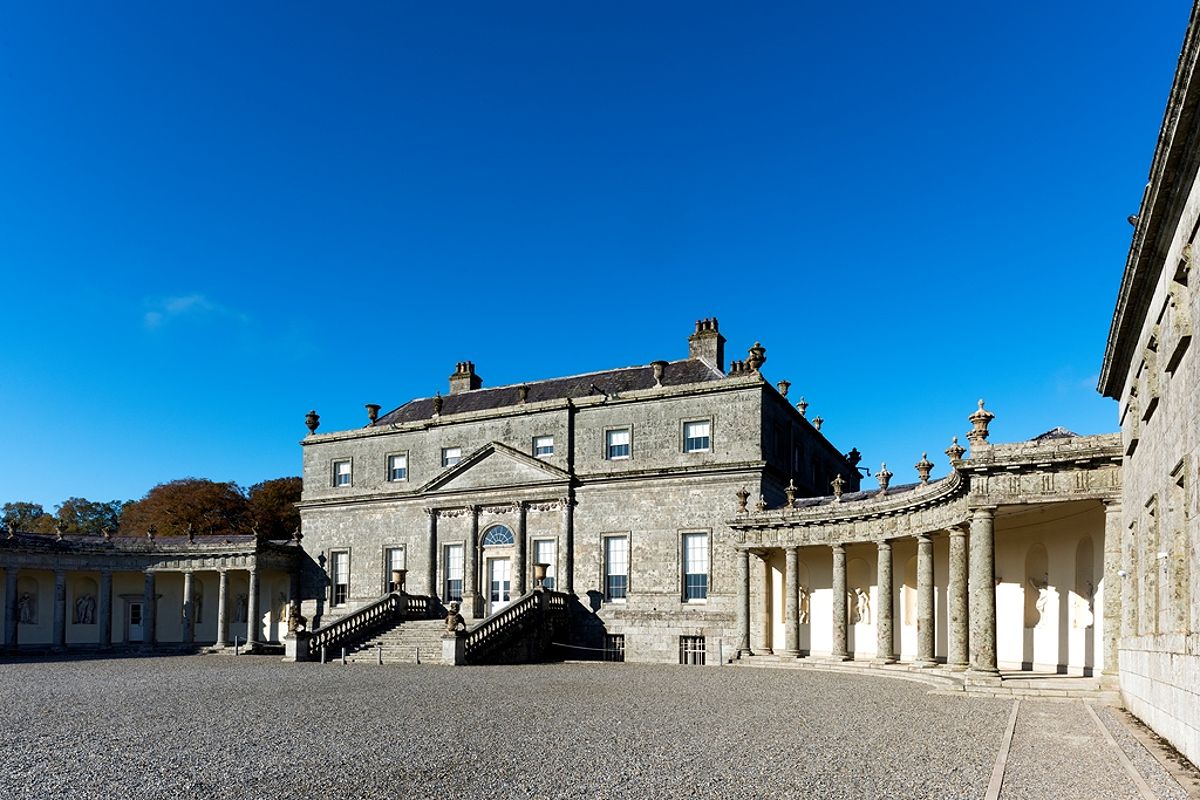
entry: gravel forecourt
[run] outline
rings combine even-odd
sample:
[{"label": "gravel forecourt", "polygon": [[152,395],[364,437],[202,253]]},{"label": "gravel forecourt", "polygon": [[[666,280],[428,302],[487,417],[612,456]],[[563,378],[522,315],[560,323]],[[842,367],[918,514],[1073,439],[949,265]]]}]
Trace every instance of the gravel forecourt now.
[{"label": "gravel forecourt", "polygon": [[620,664],[571,664],[470,668],[393,665],[285,664],[275,658],[210,656],[0,663],[0,718],[6,741],[0,788],[2,798],[373,798],[762,798],[978,798],[984,794],[1006,725],[1011,701],[927,694],[927,687],[906,681],[811,671]]}]

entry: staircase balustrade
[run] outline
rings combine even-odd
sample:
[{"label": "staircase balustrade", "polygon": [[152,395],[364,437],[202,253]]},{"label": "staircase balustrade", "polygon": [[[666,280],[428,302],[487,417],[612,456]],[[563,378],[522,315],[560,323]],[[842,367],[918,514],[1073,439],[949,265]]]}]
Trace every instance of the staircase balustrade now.
[{"label": "staircase balustrade", "polygon": [[331,650],[339,646],[351,644],[382,628],[405,620],[430,618],[434,604],[429,597],[410,595],[394,592],[383,596],[378,600],[313,631],[309,634],[308,651],[310,659],[318,657],[322,647]]},{"label": "staircase balustrade", "polygon": [[533,590],[484,620],[467,632],[464,652],[466,663],[480,663],[498,650],[512,643],[515,638],[535,627],[539,627],[544,631],[560,618],[566,616],[568,597],[565,593],[543,590]]}]

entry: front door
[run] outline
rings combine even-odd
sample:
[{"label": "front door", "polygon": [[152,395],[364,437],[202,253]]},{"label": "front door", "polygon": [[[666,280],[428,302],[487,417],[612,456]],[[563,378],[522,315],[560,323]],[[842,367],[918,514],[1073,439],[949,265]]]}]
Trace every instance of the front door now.
[{"label": "front door", "polygon": [[494,614],[508,605],[510,601],[511,575],[510,568],[510,558],[494,558],[488,560],[489,609],[488,614]]},{"label": "front door", "polygon": [[143,603],[139,601],[129,601],[127,604],[127,641],[132,642],[143,642]]}]

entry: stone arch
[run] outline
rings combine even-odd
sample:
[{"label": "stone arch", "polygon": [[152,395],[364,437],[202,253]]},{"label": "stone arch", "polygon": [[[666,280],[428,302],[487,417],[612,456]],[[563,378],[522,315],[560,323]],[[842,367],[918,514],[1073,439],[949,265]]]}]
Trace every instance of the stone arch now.
[{"label": "stone arch", "polygon": [[1024,602],[1024,628],[1035,628],[1042,622],[1047,600],[1050,593],[1048,557],[1045,545],[1039,542],[1030,546],[1025,559],[1025,580],[1023,584]]},{"label": "stone arch", "polygon": [[502,524],[497,524],[489,527],[483,532],[481,540],[483,546],[513,545],[515,541],[514,533],[506,526]]}]

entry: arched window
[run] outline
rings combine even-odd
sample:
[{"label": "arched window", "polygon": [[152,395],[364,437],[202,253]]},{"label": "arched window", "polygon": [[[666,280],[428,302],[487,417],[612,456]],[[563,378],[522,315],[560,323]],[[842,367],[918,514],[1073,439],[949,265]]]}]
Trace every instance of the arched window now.
[{"label": "arched window", "polygon": [[514,543],[514,535],[508,528],[502,525],[496,525],[486,531],[483,540],[483,545],[510,545]]}]

